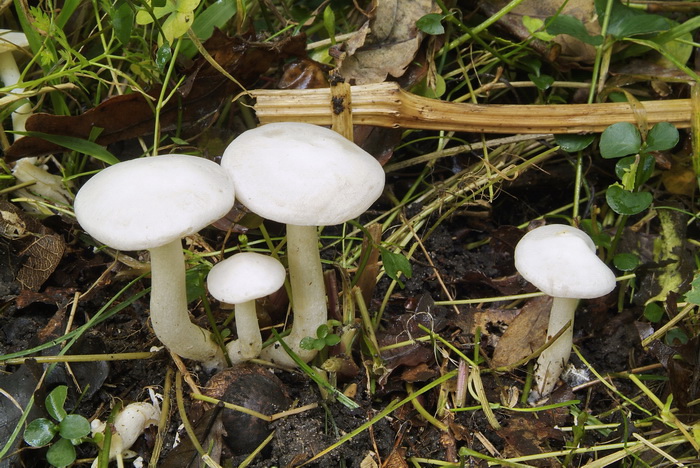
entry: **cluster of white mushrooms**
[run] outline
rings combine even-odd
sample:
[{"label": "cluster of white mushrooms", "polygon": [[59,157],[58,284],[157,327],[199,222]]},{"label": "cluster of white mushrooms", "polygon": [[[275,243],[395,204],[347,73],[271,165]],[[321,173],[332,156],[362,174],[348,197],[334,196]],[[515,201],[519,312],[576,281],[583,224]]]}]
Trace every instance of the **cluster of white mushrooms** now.
[{"label": "cluster of white mushrooms", "polygon": [[[287,225],[287,254],[294,318],[291,332],[285,339],[286,344],[307,363],[316,353],[299,347],[302,338],[315,335],[316,328],[327,321],[327,305],[318,245],[318,227],[343,223],[364,213],[383,192],[385,177],[383,169],[374,157],[335,132],[324,127],[300,123],[274,123],[250,130],[237,137],[226,150],[220,165],[201,157],[173,154],[142,158],[119,163],[102,170],[85,183],[75,197],[75,214],[83,229],[101,243],[119,250],[149,250],[151,259],[151,320],[155,335],[170,350],[181,357],[198,361],[208,368],[222,368],[225,364],[225,356],[210,332],[190,322],[184,277],[186,269],[181,239],[197,232],[227,214],[237,199],[249,209],[264,218]],[[286,271],[276,259],[256,253],[238,253],[215,265],[208,278],[210,293],[220,301],[235,304],[238,339],[227,344],[226,352],[233,363],[260,357],[280,365],[291,367],[296,364],[277,343],[263,350],[255,309],[255,300],[276,291],[284,282]]]}]

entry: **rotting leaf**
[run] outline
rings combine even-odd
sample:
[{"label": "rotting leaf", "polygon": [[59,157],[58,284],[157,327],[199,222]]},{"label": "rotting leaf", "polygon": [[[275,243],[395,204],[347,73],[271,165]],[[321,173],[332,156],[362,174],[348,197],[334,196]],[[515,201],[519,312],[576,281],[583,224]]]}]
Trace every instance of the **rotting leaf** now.
[{"label": "rotting leaf", "polygon": [[[111,97],[95,107],[78,116],[60,116],[40,113],[32,115],[26,122],[27,130],[88,140],[94,128],[104,129],[94,142],[104,146],[115,142],[153,134],[154,120],[153,99],[157,99],[162,88],[155,87],[146,95],[134,93]],[[185,130],[197,130],[207,126],[216,115],[220,107],[236,93],[240,91],[240,87],[224,76],[202,57],[198,57],[190,68],[183,72],[187,77],[174,98],[169,101],[160,112],[160,125],[163,132],[173,131],[178,128]],[[305,56],[305,36],[299,35],[268,43],[253,42],[243,37],[230,37],[216,29],[211,38],[204,43],[205,48],[216,62],[244,87],[250,86],[274,64],[286,58]],[[64,151],[63,147],[34,136],[27,136],[16,141],[6,150],[5,159],[11,161],[27,156],[37,156]]]},{"label": "rotting leaf", "polygon": [[513,365],[531,354],[545,342],[549,316],[548,312],[551,308],[551,297],[543,296],[532,299],[525,304],[520,313],[511,323],[500,339],[494,351],[492,362],[493,367],[501,367]]},{"label": "rotting leaf", "polygon": [[6,201],[0,201],[0,235],[7,239],[13,240],[13,247],[21,259],[18,268],[15,279],[20,283],[22,287],[36,292],[54,271],[61,259],[66,247],[63,238],[44,226],[40,222],[24,213],[14,205]]},{"label": "rotting leaf", "polygon": [[400,77],[414,58],[423,38],[423,33],[418,30],[416,22],[426,15],[437,11],[433,0],[380,0],[376,3],[375,16],[370,21],[368,34],[365,26],[357,33],[361,46],[356,41],[351,43],[339,60],[340,74],[346,79],[357,84],[384,82],[387,76]]},{"label": "rotting leaf", "polygon": [[506,442],[504,457],[513,457],[539,454],[550,450],[549,440],[563,440],[562,432],[554,427],[565,425],[567,420],[568,408],[562,407],[549,410],[539,411],[536,418],[524,415],[511,418],[507,426],[503,427],[499,434]]},{"label": "rotting leaf", "polygon": [[62,257],[66,247],[63,238],[55,233],[46,232],[36,234],[32,242],[19,253],[27,257],[17,274],[16,278],[24,288],[35,291],[39,289],[53,272],[58,265]]}]

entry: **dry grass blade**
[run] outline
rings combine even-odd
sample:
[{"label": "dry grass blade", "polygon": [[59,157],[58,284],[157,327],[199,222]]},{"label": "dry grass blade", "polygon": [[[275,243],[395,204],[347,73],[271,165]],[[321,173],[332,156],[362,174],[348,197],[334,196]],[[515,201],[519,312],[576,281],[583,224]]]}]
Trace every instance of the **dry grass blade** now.
[{"label": "dry grass blade", "polygon": [[[619,122],[636,123],[640,113],[650,125],[661,122],[669,122],[680,128],[689,128],[691,120],[691,101],[687,99],[642,102],[639,109],[627,103],[571,104],[561,105],[484,105],[448,102],[425,98],[402,90],[396,83],[386,83],[352,86],[352,115],[354,124],[433,130],[493,133],[552,133],[556,134],[573,133],[601,132],[611,124]],[[250,93],[258,100],[254,108],[261,123],[268,123],[284,121],[298,121],[329,126],[332,122],[331,93],[329,89],[306,89],[302,90],[254,90]]]}]

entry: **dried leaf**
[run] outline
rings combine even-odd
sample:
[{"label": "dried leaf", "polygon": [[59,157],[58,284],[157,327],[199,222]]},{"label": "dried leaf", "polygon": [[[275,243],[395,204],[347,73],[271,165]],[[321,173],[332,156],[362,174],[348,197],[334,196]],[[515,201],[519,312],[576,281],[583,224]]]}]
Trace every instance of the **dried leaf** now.
[{"label": "dried leaf", "polygon": [[346,52],[340,59],[340,74],[349,81],[355,84],[362,84],[382,82],[389,76],[400,77],[414,58],[424,35],[416,28],[416,21],[427,14],[437,11],[434,1],[428,0],[378,0],[374,18],[369,21],[369,33],[364,25],[349,42]]},{"label": "dried leaf", "polygon": [[563,433],[554,426],[566,424],[568,412],[567,408],[557,408],[555,409],[538,412],[538,417],[522,416],[513,417],[509,420],[508,425],[503,427],[498,433],[506,442],[506,447],[503,454],[505,458],[539,454],[550,450],[550,439],[558,441],[563,440]]},{"label": "dried leaf", "polygon": [[[596,35],[600,33],[600,27],[598,23],[593,0],[571,0],[562,6],[561,2],[557,0],[538,1],[524,1],[498,22],[517,37],[524,40],[531,36],[531,32],[526,28],[523,20],[526,16],[543,21],[552,16],[559,14],[569,15],[581,21],[590,35]],[[576,62],[591,63],[595,57],[596,48],[570,35],[560,34],[554,37],[552,44],[541,41],[533,41],[531,45],[548,58],[556,58],[558,66]],[[507,0],[489,0],[480,2],[480,6],[489,16],[495,13],[507,4]],[[549,50],[553,44],[559,52],[552,57]]]},{"label": "dried leaf", "polygon": [[494,351],[492,362],[493,367],[500,367],[512,365],[531,354],[545,342],[549,316],[549,312],[551,308],[551,297],[541,296],[527,302],[518,315],[511,323],[499,341]]},{"label": "dried leaf", "polygon": [[278,83],[278,88],[283,89],[301,89],[324,88],[329,86],[327,75],[328,71],[330,71],[330,67],[307,58],[303,58],[291,62],[284,67],[283,74]]},{"label": "dried leaf", "polygon": [[0,201],[0,235],[6,238],[14,240],[14,247],[22,259],[15,279],[25,288],[37,292],[59,264],[66,247],[62,236],[56,234],[35,219],[21,211],[14,205],[6,201]]},{"label": "dried leaf", "polygon": [[[94,128],[104,129],[96,139],[97,144],[106,145],[119,141],[153,134],[154,124],[153,102],[160,95],[161,87],[154,87],[146,96],[136,93],[112,97],[84,113],[76,116],[59,116],[39,113],[31,116],[26,123],[27,130],[85,139],[89,138]],[[160,112],[161,131],[168,132],[178,128],[196,130],[206,127],[216,115],[220,107],[240,90],[239,86],[224,76],[201,56],[185,73],[187,77],[174,99],[170,100]],[[301,34],[272,43],[251,42],[241,37],[229,37],[217,29],[214,35],[203,44],[205,48],[216,62],[244,87],[250,86],[273,65],[283,59],[293,56],[300,57],[305,56],[305,37]],[[37,137],[28,136],[18,140],[7,149],[5,158],[10,161],[26,156],[36,156],[63,151],[62,147]]]}]

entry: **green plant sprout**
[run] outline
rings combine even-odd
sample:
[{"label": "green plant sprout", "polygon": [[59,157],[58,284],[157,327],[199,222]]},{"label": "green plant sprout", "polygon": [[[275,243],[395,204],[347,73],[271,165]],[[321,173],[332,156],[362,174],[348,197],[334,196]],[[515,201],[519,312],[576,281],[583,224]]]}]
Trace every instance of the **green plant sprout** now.
[{"label": "green plant sprout", "polygon": [[316,331],[316,337],[306,337],[301,340],[300,345],[302,349],[321,351],[328,347],[333,346],[339,343],[341,339],[339,335],[331,333],[331,328],[342,325],[339,321],[333,320],[329,320],[327,324],[323,324],[318,327]]},{"label": "green plant sprout", "polygon": [[151,7],[140,9],[136,14],[136,22],[140,25],[147,25],[153,22],[167,16],[161,26],[162,36],[159,34],[159,46],[163,45],[163,40],[169,45],[173,44],[174,40],[179,38],[184,35],[193,23],[195,16],[194,10],[198,7],[200,0],[176,0],[160,2],[153,1]]},{"label": "green plant sprout", "polygon": [[651,152],[668,150],[676,146],[679,140],[678,130],[670,123],[664,122],[654,125],[644,139],[636,127],[629,123],[621,122],[609,126],[601,135],[599,146],[601,156],[605,159],[619,159],[615,167],[615,172],[620,181],[610,185],[606,191],[606,202],[613,211],[623,217],[619,224],[617,233],[612,241],[609,257],[615,254],[616,246],[619,239],[627,217],[638,214],[647,209],[653,203],[653,196],[651,192],[642,189],[643,184],[652,176],[656,162]]},{"label": "green plant sprout", "polygon": [[[44,447],[50,445],[45,458],[52,466],[59,467],[67,466],[73,463],[76,458],[75,446],[87,441],[92,441],[87,437],[91,429],[89,421],[83,416],[75,414],[68,414],[64,408],[67,395],[67,386],[63,385],[57,387],[48,394],[45,400],[45,407],[52,419],[44,418],[38,418],[29,423],[24,432],[24,442],[33,447]],[[58,434],[58,439],[54,440]]]}]

